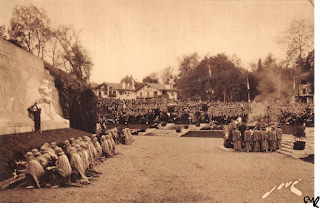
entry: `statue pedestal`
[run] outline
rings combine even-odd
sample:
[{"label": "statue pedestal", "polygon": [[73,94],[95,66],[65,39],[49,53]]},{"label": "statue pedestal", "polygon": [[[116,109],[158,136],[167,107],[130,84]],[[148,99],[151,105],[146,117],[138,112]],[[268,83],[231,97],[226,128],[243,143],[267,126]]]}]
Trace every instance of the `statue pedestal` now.
[{"label": "statue pedestal", "polygon": [[41,121],[41,129],[42,131],[47,130],[57,129],[70,128],[70,125],[69,120],[66,120],[61,122],[53,121]]},{"label": "statue pedestal", "polygon": [[0,121],[0,135],[18,133],[29,132],[34,131],[34,123],[31,118],[26,114],[28,113],[24,114],[14,113],[6,111],[0,111],[0,116],[1,114]]},{"label": "statue pedestal", "polygon": [[41,116],[40,114],[41,120],[41,130],[48,130],[55,129],[68,128],[70,127],[70,123],[69,120],[63,118],[55,112],[54,108],[53,108],[52,104],[44,103],[40,103],[39,102],[38,107],[41,108]]},{"label": "statue pedestal", "polygon": [[[28,115],[27,110],[25,114],[21,113],[17,113],[13,112],[5,111],[0,110],[0,135],[29,132],[35,131],[35,126],[34,122]],[[49,118],[47,114],[45,114],[45,111],[40,115],[41,119],[41,129],[42,131],[55,129],[70,128],[70,124],[69,120],[65,119],[58,115],[53,110],[52,113],[54,117],[54,119]]]}]

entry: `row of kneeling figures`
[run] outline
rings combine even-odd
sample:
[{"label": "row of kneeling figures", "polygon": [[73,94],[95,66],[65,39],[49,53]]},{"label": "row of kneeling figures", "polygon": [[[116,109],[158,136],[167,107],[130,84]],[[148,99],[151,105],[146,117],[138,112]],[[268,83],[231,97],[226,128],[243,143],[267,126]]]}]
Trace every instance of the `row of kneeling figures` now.
[{"label": "row of kneeling figures", "polygon": [[19,161],[15,164],[26,165],[26,169],[18,172],[25,172],[25,182],[26,188],[31,188],[50,187],[54,188],[64,186],[74,186],[76,187],[90,184],[90,180],[94,180],[93,177],[99,177],[100,172],[95,166],[104,162],[108,157],[112,157],[117,154],[116,149],[116,144],[111,131],[107,134],[100,137],[100,142],[95,133],[90,137],[86,136],[65,140],[62,146],[59,148],[55,142],[50,143],[44,143],[39,150],[37,149],[33,149],[29,152],[26,153],[26,161]]}]

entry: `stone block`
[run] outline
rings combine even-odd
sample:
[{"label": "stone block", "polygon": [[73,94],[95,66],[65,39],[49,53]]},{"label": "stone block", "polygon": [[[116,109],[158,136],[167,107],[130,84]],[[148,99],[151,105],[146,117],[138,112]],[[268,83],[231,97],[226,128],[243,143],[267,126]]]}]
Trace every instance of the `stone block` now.
[{"label": "stone block", "polygon": [[[34,128],[34,124],[27,111],[28,107],[32,105],[41,98],[39,91],[39,87],[43,81],[43,80],[47,78],[49,82],[49,88],[52,89],[52,101],[51,105],[55,109],[55,113],[61,117],[62,113],[61,107],[59,101],[59,97],[58,90],[55,88],[54,79],[50,74],[48,70],[44,69],[44,64],[43,60],[28,52],[0,38],[0,135],[6,134],[17,133],[32,131]],[[62,125],[58,124],[55,126],[66,126],[66,123]]]}]

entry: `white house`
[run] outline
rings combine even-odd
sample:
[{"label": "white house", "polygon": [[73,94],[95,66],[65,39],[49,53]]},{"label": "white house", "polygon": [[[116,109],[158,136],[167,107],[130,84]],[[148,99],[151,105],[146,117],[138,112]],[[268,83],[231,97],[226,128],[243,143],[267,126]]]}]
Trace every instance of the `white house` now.
[{"label": "white house", "polygon": [[164,97],[170,99],[177,99],[177,96],[178,90],[173,87],[173,85],[162,84],[148,83],[144,83],[143,85],[135,90],[136,94],[136,98],[143,98],[141,99],[153,98]]},{"label": "white house", "polygon": [[99,85],[94,88],[93,89],[98,97],[103,98],[126,99],[136,99],[136,95],[134,85],[129,83],[126,84],[125,82],[119,83],[109,83],[105,82]]}]

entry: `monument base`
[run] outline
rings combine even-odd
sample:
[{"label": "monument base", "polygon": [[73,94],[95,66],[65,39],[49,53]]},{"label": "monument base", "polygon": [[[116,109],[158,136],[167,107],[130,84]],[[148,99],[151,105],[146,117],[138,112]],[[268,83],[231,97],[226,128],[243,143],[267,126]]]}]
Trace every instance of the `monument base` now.
[{"label": "monument base", "polygon": [[[22,119],[22,117],[20,117],[20,121],[8,120],[0,120],[0,135],[19,133],[31,132],[35,131],[35,127],[34,123],[31,118]],[[41,121],[41,130],[48,130],[57,129],[70,128],[70,124],[69,120],[65,119],[62,119],[58,121]]]},{"label": "monument base", "polygon": [[70,128],[70,124],[69,120],[66,120],[62,121],[58,121],[60,122],[54,121],[45,121],[41,122],[41,130],[48,130],[57,129]]},{"label": "monument base", "polygon": [[17,133],[31,132],[35,130],[34,123],[33,121],[29,122],[6,122],[0,121],[0,135],[12,134]]}]

